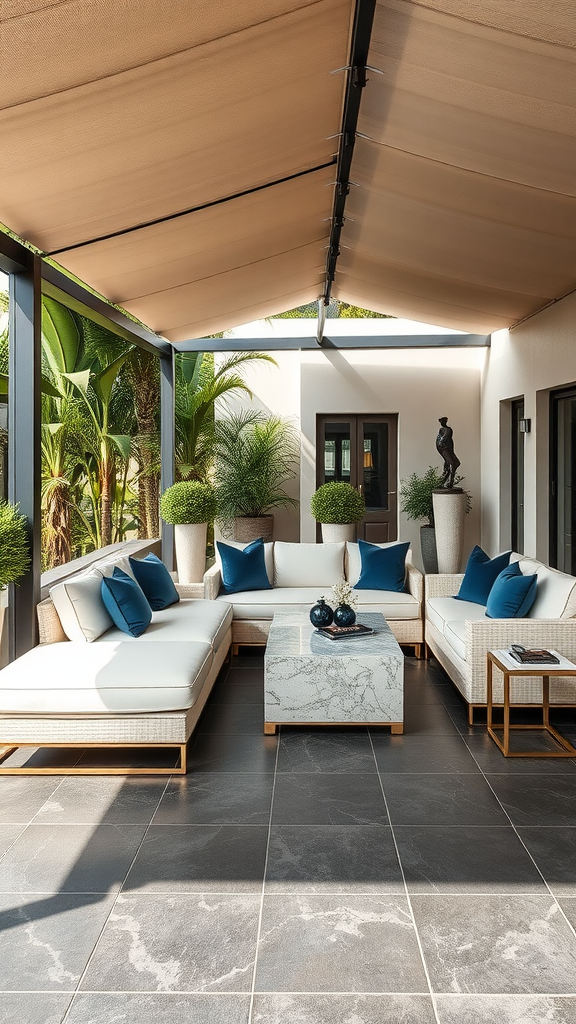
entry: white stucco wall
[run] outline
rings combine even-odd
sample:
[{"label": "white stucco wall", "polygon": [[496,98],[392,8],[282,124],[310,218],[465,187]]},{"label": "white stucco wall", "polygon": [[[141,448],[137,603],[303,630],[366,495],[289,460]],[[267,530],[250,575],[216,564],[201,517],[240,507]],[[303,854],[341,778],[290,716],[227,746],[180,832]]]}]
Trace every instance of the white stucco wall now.
[{"label": "white stucco wall", "polygon": [[508,474],[506,468],[508,442],[504,411],[500,404],[524,395],[525,416],[531,419],[531,432],[525,436],[525,553],[549,561],[548,475],[549,411],[549,391],[576,382],[576,294],[572,294],[510,331],[499,331],[492,336],[492,344],[486,364],[482,389],[482,544],[490,554],[509,546],[510,529],[509,520]]}]

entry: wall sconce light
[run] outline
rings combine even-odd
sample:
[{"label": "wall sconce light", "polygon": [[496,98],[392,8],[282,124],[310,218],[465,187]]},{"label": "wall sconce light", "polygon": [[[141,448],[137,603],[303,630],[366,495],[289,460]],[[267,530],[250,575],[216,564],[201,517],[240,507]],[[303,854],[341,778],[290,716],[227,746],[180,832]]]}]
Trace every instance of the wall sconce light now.
[{"label": "wall sconce light", "polygon": [[518,424],[520,433],[529,433],[531,430],[531,418],[525,418],[523,419],[519,419]]}]

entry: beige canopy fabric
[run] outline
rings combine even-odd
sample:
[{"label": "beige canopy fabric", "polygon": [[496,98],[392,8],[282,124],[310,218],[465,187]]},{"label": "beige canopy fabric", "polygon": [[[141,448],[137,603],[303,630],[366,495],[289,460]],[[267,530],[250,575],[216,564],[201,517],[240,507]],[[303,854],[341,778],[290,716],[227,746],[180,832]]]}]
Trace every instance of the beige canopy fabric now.
[{"label": "beige canopy fabric", "polygon": [[[0,221],[174,343],[205,335],[315,299],[322,293],[341,126],[354,5],[351,0],[224,0],[216,4],[183,0],[4,0],[0,26]],[[482,0],[378,0],[368,62],[373,69],[363,94],[333,293],[336,297],[382,312],[480,333],[511,325],[576,288],[576,20],[571,0]]]}]

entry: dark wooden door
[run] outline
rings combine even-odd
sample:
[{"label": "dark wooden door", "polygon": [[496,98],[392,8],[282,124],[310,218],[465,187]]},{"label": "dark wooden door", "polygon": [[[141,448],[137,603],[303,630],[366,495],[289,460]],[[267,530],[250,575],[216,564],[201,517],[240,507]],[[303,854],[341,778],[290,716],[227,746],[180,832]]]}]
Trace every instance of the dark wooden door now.
[{"label": "dark wooden door", "polygon": [[317,486],[330,481],[345,481],[360,490],[366,502],[366,515],[357,528],[357,537],[373,543],[380,543],[397,539],[397,414],[392,414],[321,414],[317,418]]}]

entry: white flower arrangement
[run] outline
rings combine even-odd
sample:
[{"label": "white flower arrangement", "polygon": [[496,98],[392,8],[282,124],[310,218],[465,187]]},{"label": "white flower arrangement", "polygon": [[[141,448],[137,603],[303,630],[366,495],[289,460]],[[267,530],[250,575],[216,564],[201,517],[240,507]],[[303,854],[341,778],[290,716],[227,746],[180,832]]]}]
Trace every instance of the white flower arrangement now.
[{"label": "white flower arrangement", "polygon": [[358,606],[358,596],[349,583],[344,579],[332,587],[332,596],[335,606],[344,604],[354,609]]}]

